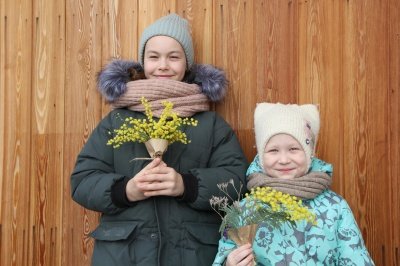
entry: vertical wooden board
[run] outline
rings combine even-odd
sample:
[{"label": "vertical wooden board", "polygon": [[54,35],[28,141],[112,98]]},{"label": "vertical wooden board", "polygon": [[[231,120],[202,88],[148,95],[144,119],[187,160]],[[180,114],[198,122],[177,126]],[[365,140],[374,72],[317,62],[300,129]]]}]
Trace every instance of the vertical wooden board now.
[{"label": "vertical wooden board", "polygon": [[[365,114],[364,110],[361,111],[360,108],[365,108],[365,106],[357,106],[358,94],[365,97],[364,94],[357,91],[358,87],[365,88],[365,72],[358,73],[360,63],[365,61],[365,54],[361,48],[365,47],[365,41],[356,34],[361,34],[358,30],[358,23],[356,14],[357,6],[354,1],[344,4],[343,21],[344,26],[343,29],[343,96],[341,104],[343,109],[343,155],[343,175],[342,179],[346,180],[346,186],[340,191],[352,207],[355,207],[353,198],[356,193],[351,193],[347,195],[349,189],[355,189],[355,180],[359,175],[358,171],[360,170],[356,164],[355,158],[358,147],[355,148],[355,138],[354,119],[361,120],[361,122],[357,121],[357,124],[364,123],[364,119],[354,112],[361,112],[361,114]],[[362,31],[365,32],[365,24]],[[362,40],[362,43],[358,43],[358,40]],[[358,215],[355,211],[356,218]],[[365,154],[365,149],[362,150]]]},{"label": "vertical wooden board", "polygon": [[[299,20],[298,16],[299,12],[299,4],[295,1],[290,0],[286,1],[276,0],[270,0],[264,1],[264,5],[256,8],[258,15],[254,25],[257,27],[256,37],[257,42],[255,51],[257,60],[257,88],[258,100],[287,103],[298,103],[298,62],[299,46],[298,36]],[[264,76],[269,77],[264,84],[260,88],[258,80]],[[262,66],[262,62],[268,62],[267,68]],[[265,44],[263,39],[257,40],[261,36],[265,36]],[[265,46],[265,49],[259,49],[259,45]]]},{"label": "vertical wooden board", "polygon": [[320,97],[319,97],[322,84],[325,82],[323,73],[324,69],[323,46],[324,21],[323,6],[325,4],[318,1],[299,1],[299,80],[299,96],[301,101],[305,103],[319,103]]},{"label": "vertical wooden board", "polygon": [[[126,60],[136,60],[137,56],[138,38],[137,40],[138,18],[138,0],[133,1],[121,0],[113,0],[105,3],[103,7],[103,12],[102,16],[103,18],[102,37],[102,66],[106,65],[111,60],[115,58]],[[110,106],[103,101],[102,110],[102,116],[104,116],[111,110]]]},{"label": "vertical wooden board", "polygon": [[65,125],[63,162],[64,168],[63,176],[64,184],[63,198],[65,199],[63,207],[63,237],[62,260],[61,265],[90,265],[93,246],[93,241],[88,235],[98,224],[98,213],[87,210],[72,201],[70,187],[70,176],[78,153],[101,118],[102,104],[100,96],[97,92],[95,79],[97,71],[101,68],[102,20],[102,6],[101,2],[70,1],[66,2],[66,41],[65,90],[64,102],[65,110],[64,126]]},{"label": "vertical wooden board", "polygon": [[113,0],[105,3],[103,7],[103,18],[104,20],[103,25],[102,52],[103,64],[109,61],[110,58],[119,58],[132,60],[137,58],[137,50],[138,42],[137,38],[138,18],[138,0],[131,1],[117,0]]},{"label": "vertical wooden board", "polygon": [[333,190],[339,193],[343,192],[346,182],[342,173],[343,135],[342,127],[343,123],[341,104],[342,96],[342,40],[341,36],[342,26],[342,16],[343,6],[341,1],[299,1],[299,104],[310,103],[319,105],[321,125],[317,147],[317,156],[333,165],[334,169],[333,182]]},{"label": "vertical wooden board", "polygon": [[[387,18],[389,9],[388,1],[374,1],[368,2],[367,11],[367,36],[372,36],[368,39],[366,68],[367,78],[367,89],[371,96],[367,103],[368,109],[368,120],[372,122],[368,126],[367,130],[371,132],[368,139],[371,147],[371,151],[365,161],[367,164],[367,178],[358,180],[357,187],[363,189],[360,194],[360,202],[364,205],[363,212],[359,220],[359,225],[363,232],[368,246],[374,253],[375,257],[377,253],[382,251],[382,263],[377,259],[375,263],[385,265],[394,265],[394,259],[393,240],[391,237],[391,219],[385,219],[382,224],[382,217],[392,217],[392,203],[390,198],[391,182],[386,178],[379,178],[389,176],[390,170],[388,136],[390,129],[388,122],[388,105],[390,101],[387,94],[389,71],[389,51],[388,34],[389,22]],[[375,235],[374,232],[380,232]]]},{"label": "vertical wooden board", "polygon": [[387,150],[386,135],[388,131],[387,118],[387,93],[382,93],[382,88],[388,88],[388,71],[387,32],[387,21],[381,18],[386,17],[388,5],[382,2],[347,1],[344,5],[344,23],[343,66],[343,78],[344,150],[343,155],[346,186],[343,194],[350,204],[371,254],[377,265],[393,265],[393,253],[390,249],[391,244],[390,233],[390,219],[382,219],[382,217],[391,217],[391,211],[389,197],[389,182],[385,177],[389,176],[389,168]]},{"label": "vertical wooden board", "polygon": [[138,35],[137,38],[139,42],[140,37],[144,29],[156,20],[163,16],[167,15],[170,13],[176,12],[176,0],[139,0],[138,5],[138,10],[139,14],[138,19],[138,26],[137,31]]},{"label": "vertical wooden board", "polygon": [[389,46],[389,66],[390,70],[389,75],[389,87],[388,92],[389,102],[388,111],[389,115],[388,122],[390,126],[389,144],[390,156],[390,181],[391,195],[392,195],[390,204],[393,210],[393,214],[392,223],[391,222],[393,244],[392,249],[394,253],[395,262],[394,265],[400,266],[400,230],[398,224],[400,220],[400,209],[399,205],[400,199],[400,119],[400,37],[400,2],[396,0],[391,0],[389,3],[389,30],[388,34]]},{"label": "vertical wooden board", "polygon": [[32,30],[32,44],[34,49],[32,59],[32,93],[31,104],[32,138],[31,149],[32,153],[31,166],[31,181],[30,204],[31,212],[30,223],[33,229],[30,235],[30,260],[33,265],[60,265],[61,259],[62,214],[63,170],[63,157],[64,104],[65,36],[65,2],[61,1],[38,0],[34,2],[33,10],[35,21]]},{"label": "vertical wooden board", "polygon": [[219,0],[214,2],[214,37],[215,41],[214,50],[214,61],[215,65],[225,70],[229,83],[227,94],[225,98],[220,104],[216,105],[216,111],[223,116],[236,132],[246,155],[250,159],[254,154],[254,149],[248,141],[253,139],[253,112],[257,99],[257,95],[253,92],[256,90],[255,45],[255,31],[254,27],[255,19],[254,1],[233,1]]},{"label": "vertical wooden board", "polygon": [[277,75],[277,85],[279,89],[278,97],[276,101],[288,103],[295,103],[299,101],[299,64],[298,60],[299,50],[299,35],[298,31],[299,25],[299,7],[297,2],[292,0],[278,1],[279,4],[278,9],[279,13],[278,13],[280,24],[277,42],[279,49],[278,55],[280,59],[276,61]]},{"label": "vertical wooden board", "polygon": [[187,19],[191,27],[191,31],[195,53],[195,62],[200,63],[213,64],[213,9],[212,0],[197,1],[193,0],[178,0],[176,6],[176,13]]},{"label": "vertical wooden board", "polygon": [[[249,121],[248,127],[241,128],[239,132],[239,136],[245,150],[246,155],[251,160],[256,153],[256,149],[254,143],[253,116],[256,103],[265,101],[270,102],[297,102],[297,36],[296,32],[297,28],[297,5],[290,1],[264,0],[264,1],[254,1],[254,9],[255,17],[250,27],[254,30],[254,46],[245,52],[252,54],[253,61],[247,60],[249,64],[254,64],[255,82],[254,86],[238,89],[249,95],[254,95],[254,97],[249,99],[246,95],[246,106],[247,112],[242,118]],[[248,58],[247,54],[244,59]],[[247,113],[249,117],[245,117]]]},{"label": "vertical wooden board", "polygon": [[0,264],[1,262],[1,254],[2,250],[1,241],[1,233],[2,231],[1,224],[3,220],[3,211],[2,213],[3,205],[3,184],[5,181],[4,175],[4,171],[5,163],[4,165],[5,157],[5,141],[4,143],[5,135],[5,130],[6,126],[5,121],[5,106],[6,102],[5,95],[6,90],[5,85],[5,73],[6,75],[5,66],[5,58],[6,54],[5,51],[6,45],[5,40],[6,40],[5,36],[7,23],[7,19],[5,11],[5,1],[0,1],[0,201]]},{"label": "vertical wooden board", "polygon": [[4,104],[3,110],[4,114],[2,122],[4,126],[2,135],[3,139],[3,163],[2,174],[1,213],[0,265],[29,265],[28,257],[29,215],[29,195],[31,182],[30,177],[30,161],[31,125],[30,121],[31,83],[31,58],[32,54],[31,35],[26,33],[31,32],[32,22],[31,1],[8,1],[2,4],[2,19],[1,28],[2,34],[1,45],[3,66],[2,73],[2,87],[2,93]]}]

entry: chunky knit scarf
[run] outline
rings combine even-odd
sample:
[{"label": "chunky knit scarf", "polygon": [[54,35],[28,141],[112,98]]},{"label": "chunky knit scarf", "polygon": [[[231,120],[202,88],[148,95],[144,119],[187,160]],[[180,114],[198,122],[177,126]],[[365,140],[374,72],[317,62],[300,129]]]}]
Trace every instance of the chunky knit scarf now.
[{"label": "chunky knit scarf", "polygon": [[301,177],[290,179],[273,178],[263,173],[256,172],[248,176],[248,180],[247,187],[250,191],[251,188],[267,186],[279,191],[295,196],[302,199],[313,199],[325,190],[329,188],[331,184],[332,180],[330,176],[323,172],[311,172]]},{"label": "chunky knit scarf", "polygon": [[174,105],[174,110],[180,117],[189,117],[198,112],[206,111],[210,109],[208,97],[200,92],[201,90],[199,86],[195,84],[190,84],[178,81],[166,79],[144,79],[132,81],[127,83],[127,91],[119,97],[116,101],[112,102],[112,108],[127,108],[134,111],[144,112],[144,107],[141,103],[141,98],[145,97],[151,105],[151,109],[155,117],[160,117],[161,113],[164,108],[163,101],[171,101]]}]

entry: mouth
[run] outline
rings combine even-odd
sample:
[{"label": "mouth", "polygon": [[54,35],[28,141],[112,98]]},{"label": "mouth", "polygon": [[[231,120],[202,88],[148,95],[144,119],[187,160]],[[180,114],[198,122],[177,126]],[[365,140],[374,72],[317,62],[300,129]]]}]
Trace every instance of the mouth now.
[{"label": "mouth", "polygon": [[156,78],[163,79],[169,79],[173,77],[173,75],[155,75]]},{"label": "mouth", "polygon": [[295,169],[291,168],[289,169],[277,169],[277,171],[284,173],[288,173],[294,170]]}]

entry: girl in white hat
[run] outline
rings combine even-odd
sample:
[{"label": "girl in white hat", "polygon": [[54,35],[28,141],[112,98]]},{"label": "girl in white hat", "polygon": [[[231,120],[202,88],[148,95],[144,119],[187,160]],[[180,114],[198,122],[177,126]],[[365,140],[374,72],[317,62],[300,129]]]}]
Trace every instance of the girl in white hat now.
[{"label": "girl in white hat", "polygon": [[213,265],[231,265],[249,266],[256,261],[258,265],[373,265],[374,264],[364,244],[362,236],[347,202],[339,195],[329,189],[331,178],[327,173],[331,173],[331,166],[313,157],[320,125],[319,112],[315,105],[301,105],[262,103],[257,105],[254,116],[256,145],[258,154],[247,172],[248,181],[247,186],[249,190],[253,188],[266,186],[302,199],[305,206],[316,215],[316,224],[304,220],[296,222],[294,226],[289,223],[285,223],[277,228],[265,223],[260,224],[253,242],[239,247],[231,240],[225,236],[220,239],[218,252]]}]

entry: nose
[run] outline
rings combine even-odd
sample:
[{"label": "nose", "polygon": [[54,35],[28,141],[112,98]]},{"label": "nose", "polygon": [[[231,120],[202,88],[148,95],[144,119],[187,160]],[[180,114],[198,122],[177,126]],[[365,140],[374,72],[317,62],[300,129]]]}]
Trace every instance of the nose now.
[{"label": "nose", "polygon": [[159,62],[159,67],[157,67],[161,70],[169,69],[168,68],[168,63],[166,58],[161,58]]},{"label": "nose", "polygon": [[282,164],[288,164],[290,162],[289,158],[286,153],[281,153],[279,157],[279,163]]}]

